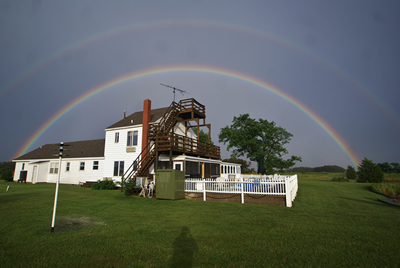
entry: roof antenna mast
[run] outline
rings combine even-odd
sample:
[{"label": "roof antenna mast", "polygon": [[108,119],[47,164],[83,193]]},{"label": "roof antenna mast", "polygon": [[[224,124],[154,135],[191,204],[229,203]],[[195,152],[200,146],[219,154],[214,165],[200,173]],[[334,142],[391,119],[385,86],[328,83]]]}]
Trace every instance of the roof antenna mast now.
[{"label": "roof antenna mast", "polygon": [[174,99],[173,101],[175,102],[175,94],[176,90],[177,90],[182,93],[183,96],[185,92],[186,93],[190,94],[187,92],[187,91],[179,89],[175,87],[167,85],[160,83],[160,85],[171,88],[173,89]]}]

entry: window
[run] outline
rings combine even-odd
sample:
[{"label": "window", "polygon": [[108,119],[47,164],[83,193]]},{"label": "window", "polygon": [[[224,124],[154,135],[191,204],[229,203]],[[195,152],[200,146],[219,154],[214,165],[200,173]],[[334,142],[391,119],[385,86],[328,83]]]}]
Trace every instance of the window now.
[{"label": "window", "polygon": [[119,132],[116,132],[115,135],[115,143],[118,143],[119,141]]},{"label": "window", "polygon": [[99,166],[99,161],[93,161],[93,170],[98,170]]},{"label": "window", "polygon": [[201,173],[199,165],[199,163],[197,162],[186,161],[185,164],[185,175],[189,175],[195,178],[197,177],[197,178],[201,177]]},{"label": "window", "polygon": [[220,166],[221,165],[217,164],[212,163],[211,166],[211,175],[220,175]]},{"label": "window", "polygon": [[123,176],[124,174],[124,161],[114,161],[114,176]]},{"label": "window", "polygon": [[79,170],[84,170],[85,168],[85,162],[80,162],[80,166]]},{"label": "window", "polygon": [[66,165],[66,171],[65,169],[66,172],[70,171],[70,162],[67,162]]},{"label": "window", "polygon": [[49,173],[52,174],[58,174],[58,165],[60,164],[56,163],[50,163],[50,169]]},{"label": "window", "polygon": [[176,163],[175,166],[175,170],[181,170],[181,164]]},{"label": "window", "polygon": [[25,163],[22,163],[22,169],[23,171],[25,167]]},{"label": "window", "polygon": [[138,136],[138,131],[128,131],[127,142],[127,146],[137,146]]}]

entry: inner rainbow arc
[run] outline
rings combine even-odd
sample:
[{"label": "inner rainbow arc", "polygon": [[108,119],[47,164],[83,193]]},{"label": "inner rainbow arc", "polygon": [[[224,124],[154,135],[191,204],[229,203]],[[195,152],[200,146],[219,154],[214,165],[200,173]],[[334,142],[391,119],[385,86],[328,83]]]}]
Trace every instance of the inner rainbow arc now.
[{"label": "inner rainbow arc", "polygon": [[249,75],[229,70],[206,66],[188,66],[179,65],[175,66],[169,66],[153,68],[132,72],[108,81],[84,93],[66,105],[51,117],[38,129],[34,133],[23,145],[18,151],[13,158],[14,159],[21,155],[26,153],[30,148],[47,129],[59,120],[62,116],[85,100],[96,94],[109,88],[124,82],[146,76],[170,72],[180,72],[184,71],[210,73],[218,74],[242,80],[261,87],[283,98],[298,108],[319,125],[338,145],[345,153],[352,163],[356,166],[361,162],[357,155],[351,149],[342,137],[325,121],[321,117],[306,106],[286,93],[276,87]]}]

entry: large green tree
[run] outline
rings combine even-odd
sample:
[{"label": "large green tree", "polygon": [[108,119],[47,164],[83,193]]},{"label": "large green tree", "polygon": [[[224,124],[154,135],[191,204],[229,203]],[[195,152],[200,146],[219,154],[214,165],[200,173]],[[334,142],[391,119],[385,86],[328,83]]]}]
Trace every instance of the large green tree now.
[{"label": "large green tree", "polygon": [[378,183],[383,182],[384,175],[382,171],[378,165],[374,163],[370,160],[366,158],[364,158],[361,163],[358,167],[357,176],[358,174],[357,181],[358,182],[363,182]]},{"label": "large green tree", "polygon": [[262,119],[257,120],[250,118],[249,114],[244,114],[234,118],[231,126],[227,126],[221,129],[219,136],[219,142],[229,145],[227,146],[228,152],[231,148],[232,150],[231,158],[237,158],[241,156],[245,156],[252,161],[258,161],[260,154],[263,156],[264,162],[264,169],[267,174],[272,174],[274,169],[283,170],[294,166],[296,161],[302,161],[301,157],[297,156],[292,156],[288,159],[284,160],[282,156],[289,154],[285,146],[291,139],[293,135],[285,130],[284,128],[276,126],[275,122]]}]

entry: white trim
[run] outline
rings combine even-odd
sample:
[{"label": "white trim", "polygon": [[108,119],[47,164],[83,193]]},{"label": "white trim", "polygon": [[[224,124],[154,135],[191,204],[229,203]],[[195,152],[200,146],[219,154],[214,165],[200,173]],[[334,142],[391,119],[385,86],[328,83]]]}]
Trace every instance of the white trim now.
[{"label": "white trim", "polygon": [[122,130],[132,128],[142,128],[143,126],[143,124],[138,124],[140,125],[133,125],[120,127],[110,128],[106,128],[105,131],[109,131]]}]

